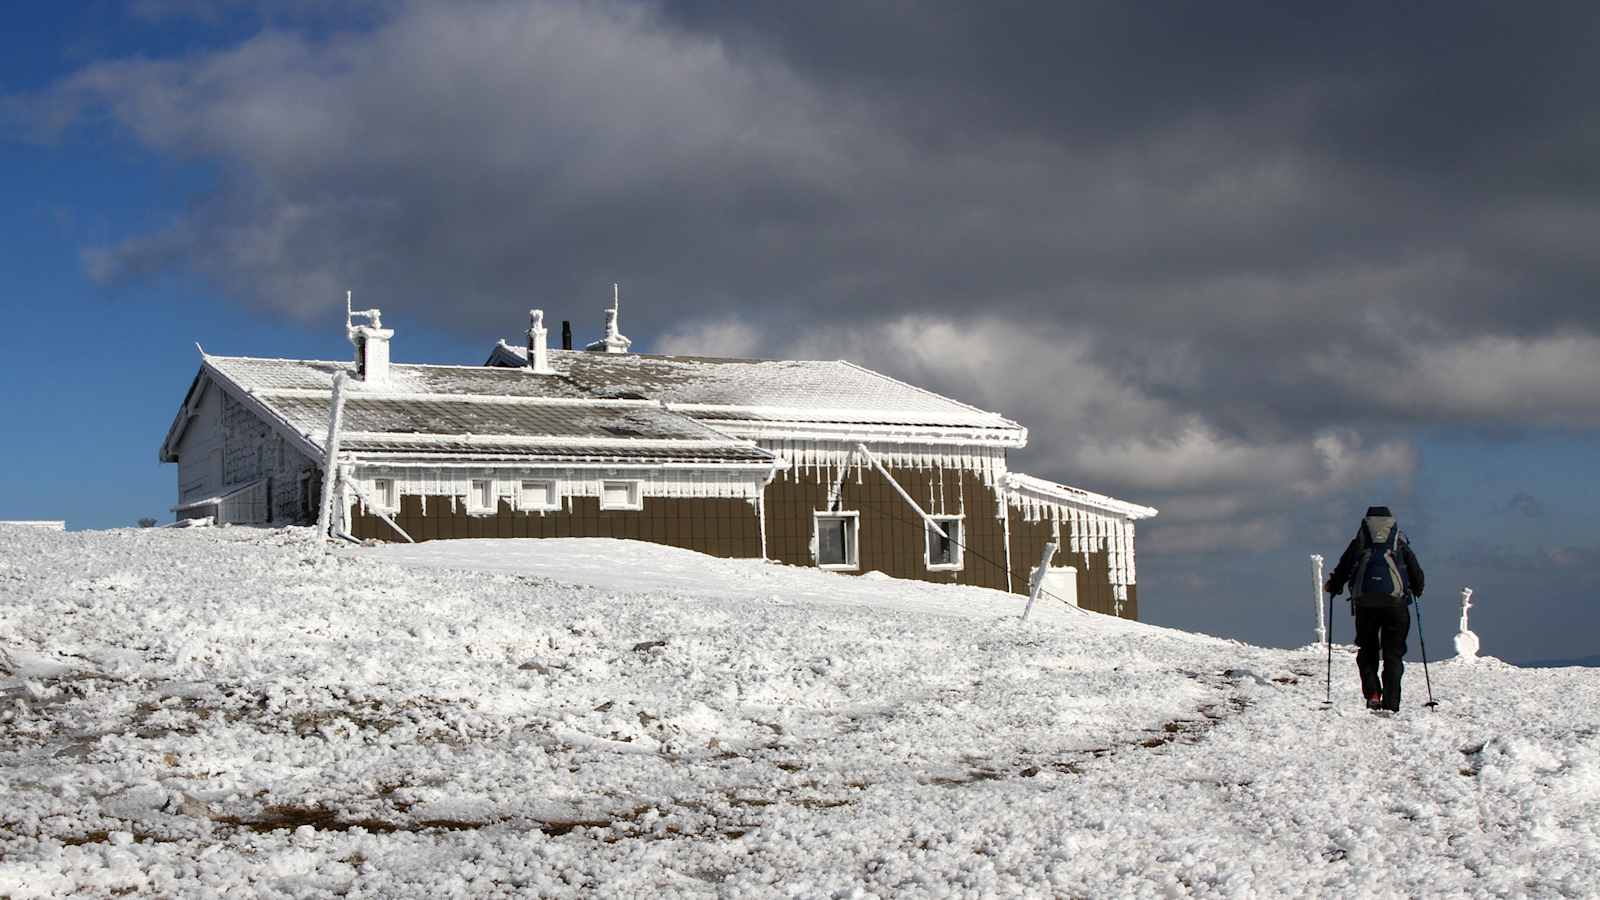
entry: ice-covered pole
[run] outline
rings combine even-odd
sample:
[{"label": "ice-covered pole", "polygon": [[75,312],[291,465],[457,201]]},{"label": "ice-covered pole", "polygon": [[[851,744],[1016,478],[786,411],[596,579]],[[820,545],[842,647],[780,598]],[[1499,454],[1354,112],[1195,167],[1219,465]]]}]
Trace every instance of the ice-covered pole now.
[{"label": "ice-covered pole", "polygon": [[1468,621],[1472,598],[1474,591],[1470,588],[1463,588],[1461,602],[1461,613],[1458,633],[1455,638],[1455,647],[1459,658],[1463,660],[1475,659],[1481,646],[1478,636],[1470,630]]},{"label": "ice-covered pole", "polygon": [[1326,629],[1324,613],[1324,582],[1323,571],[1324,557],[1318,554],[1312,554],[1310,558],[1313,565],[1314,591],[1316,612],[1316,620],[1317,642],[1326,644],[1328,640]]},{"label": "ice-covered pole", "polygon": [[1057,548],[1056,544],[1048,541],[1044,546],[1039,565],[1033,575],[1029,598],[1022,617],[1023,621],[1027,620],[1036,601],[1041,593],[1046,573]]},{"label": "ice-covered pole", "polygon": [[335,375],[332,387],[332,402],[327,439],[325,445],[324,476],[318,520],[318,540],[328,539],[332,508],[337,480],[337,459],[344,398],[345,373],[340,372]]}]

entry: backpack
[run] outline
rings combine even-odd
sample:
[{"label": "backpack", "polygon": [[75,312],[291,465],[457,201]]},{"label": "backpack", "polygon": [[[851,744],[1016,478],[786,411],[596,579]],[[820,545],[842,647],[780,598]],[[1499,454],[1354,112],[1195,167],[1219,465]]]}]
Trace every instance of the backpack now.
[{"label": "backpack", "polygon": [[1350,596],[1374,595],[1387,596],[1397,599],[1409,597],[1410,591],[1406,568],[1400,558],[1400,549],[1405,541],[1394,517],[1370,516],[1363,520],[1357,537],[1360,554],[1353,571],[1350,586]]}]

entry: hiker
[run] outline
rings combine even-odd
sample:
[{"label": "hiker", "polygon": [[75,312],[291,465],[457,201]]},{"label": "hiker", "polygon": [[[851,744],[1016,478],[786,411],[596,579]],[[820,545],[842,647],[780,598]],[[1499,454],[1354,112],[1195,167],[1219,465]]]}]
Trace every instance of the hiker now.
[{"label": "hiker", "polygon": [[[1363,694],[1369,709],[1399,710],[1404,657],[1410,625],[1409,605],[1412,597],[1421,597],[1424,587],[1424,572],[1391,511],[1385,506],[1369,507],[1357,532],[1323,587],[1328,594],[1338,595],[1348,586],[1356,630],[1357,660]],[[1383,664],[1381,684],[1377,670],[1380,653]]]}]

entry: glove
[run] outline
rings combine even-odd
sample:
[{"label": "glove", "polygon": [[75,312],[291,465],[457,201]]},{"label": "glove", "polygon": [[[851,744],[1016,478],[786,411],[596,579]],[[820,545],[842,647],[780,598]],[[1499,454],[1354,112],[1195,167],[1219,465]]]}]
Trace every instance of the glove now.
[{"label": "glove", "polygon": [[1337,594],[1338,592],[1333,586],[1331,578],[1324,582],[1323,588],[1324,592],[1330,594]]}]

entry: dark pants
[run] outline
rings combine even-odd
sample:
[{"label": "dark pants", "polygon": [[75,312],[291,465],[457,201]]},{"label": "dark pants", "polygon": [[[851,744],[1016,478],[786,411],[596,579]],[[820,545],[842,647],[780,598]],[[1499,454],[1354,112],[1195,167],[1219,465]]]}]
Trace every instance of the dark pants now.
[{"label": "dark pants", "polygon": [[[1384,709],[1399,710],[1401,698],[1401,684],[1404,668],[1403,660],[1410,623],[1409,606],[1398,604],[1364,607],[1358,605],[1355,610],[1356,643],[1358,647],[1357,661],[1364,696],[1371,697],[1381,694]],[[1378,672],[1380,653],[1383,665],[1381,687]]]}]

